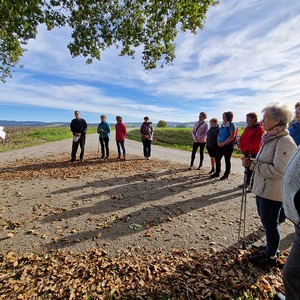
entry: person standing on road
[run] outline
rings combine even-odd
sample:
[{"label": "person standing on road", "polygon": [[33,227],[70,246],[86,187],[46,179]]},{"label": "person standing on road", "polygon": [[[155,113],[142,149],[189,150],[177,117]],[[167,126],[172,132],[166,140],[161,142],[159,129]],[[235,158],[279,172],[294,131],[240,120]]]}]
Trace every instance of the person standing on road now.
[{"label": "person standing on road", "polygon": [[231,157],[233,152],[234,146],[233,142],[235,137],[236,129],[236,125],[232,122],[233,118],[233,114],[230,110],[229,112],[224,112],[222,118],[223,116],[223,123],[220,128],[219,132],[218,141],[218,146],[216,156],[216,169],[215,173],[210,176],[212,178],[216,178],[220,176],[221,168],[221,160],[224,155],[225,158],[225,164],[226,166],[224,175],[219,179],[222,180],[228,179],[231,169]]},{"label": "person standing on road", "polygon": [[300,102],[297,102],[295,105],[295,118],[293,122],[291,122],[288,131],[289,129],[290,134],[294,140],[297,146],[300,145]]},{"label": "person standing on road", "polygon": [[151,146],[153,139],[154,131],[154,127],[152,123],[152,122],[149,121],[149,117],[145,116],[147,117],[144,117],[144,121],[142,124],[140,128],[141,139],[143,144],[143,151],[145,159],[147,159],[149,160],[151,156]]},{"label": "person standing on road", "polygon": [[[245,129],[240,138],[239,143],[240,150],[245,156],[249,155],[253,158],[255,158],[261,146],[262,141],[262,137],[264,133],[264,130],[262,126],[258,121],[258,117],[256,113],[255,112],[251,112],[246,115],[246,118],[247,126]],[[250,189],[247,191],[251,191],[250,184],[250,180],[253,172],[248,168],[246,168],[247,175],[246,178],[246,182],[238,187],[243,188],[245,183],[245,188],[246,188]]]},{"label": "person standing on road", "polygon": [[80,161],[83,162],[85,145],[87,128],[87,124],[85,120],[80,117],[80,113],[79,111],[75,111],[74,113],[75,117],[71,122],[70,124],[70,128],[73,134],[72,150],[71,155],[71,162],[75,162],[76,160],[76,155],[78,148],[79,144],[81,149],[80,156]]},{"label": "person standing on road", "polygon": [[110,127],[106,120],[106,116],[105,115],[101,115],[100,117],[101,121],[98,126],[97,131],[99,135],[99,140],[101,147],[101,159],[106,158],[104,159],[109,159],[109,143],[110,131]]},{"label": "person standing on road", "polygon": [[283,206],[287,217],[293,222],[295,227],[295,231],[294,242],[284,266],[283,273],[283,279],[285,290],[285,300],[300,300],[300,179],[300,167],[299,169],[300,161],[300,146],[298,146],[288,164],[285,171],[283,178]]},{"label": "person standing on road", "polygon": [[192,132],[193,141],[193,147],[191,156],[191,160],[189,169],[191,170],[193,166],[196,154],[199,147],[200,147],[200,161],[198,169],[199,171],[202,166],[204,158],[204,150],[206,143],[207,137],[207,133],[209,129],[207,122],[205,122],[206,117],[207,119],[207,114],[204,112],[200,112],[199,116],[199,120],[194,124]]},{"label": "person standing on road", "polygon": [[218,120],[217,118],[213,118],[209,121],[210,123],[210,127],[207,133],[207,136],[206,147],[211,160],[211,169],[209,173],[209,174],[213,174],[215,171],[216,158],[216,154],[218,146],[218,141],[219,127]]},{"label": "person standing on road", "polygon": [[122,118],[121,116],[117,116],[116,119],[117,122],[115,126],[116,136],[116,140],[118,155],[117,159],[121,159],[121,147],[122,149],[123,155],[123,159],[126,160],[125,140],[126,134],[126,128],[125,124],[122,122]]},{"label": "person standing on road", "polygon": [[287,126],[292,117],[292,113],[287,106],[281,103],[273,103],[261,110],[264,113],[262,123],[263,127],[266,132],[262,140],[262,145],[254,160],[249,156],[242,158],[243,166],[250,169],[254,172],[252,178],[252,191],[256,196],[256,202],[258,214],[264,227],[266,236],[266,246],[259,246],[253,245],[252,247],[259,250],[259,254],[254,254],[249,257],[250,262],[258,266],[276,266],[279,249],[280,240],[279,221],[282,204],[282,179],[286,166],[294,151],[296,146],[287,129]]}]

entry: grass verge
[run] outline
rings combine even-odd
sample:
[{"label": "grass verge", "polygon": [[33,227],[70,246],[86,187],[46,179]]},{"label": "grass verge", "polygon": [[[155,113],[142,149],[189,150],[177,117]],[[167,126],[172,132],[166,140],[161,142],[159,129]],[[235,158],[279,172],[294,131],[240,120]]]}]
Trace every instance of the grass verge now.
[{"label": "grass verge", "polygon": [[[192,128],[156,128],[154,135],[154,144],[156,145],[183,150],[192,151],[193,142],[192,133],[191,135]],[[140,134],[139,129],[133,129],[127,132],[127,138],[136,141],[140,141]],[[242,155],[240,151],[236,147],[233,154],[234,157],[241,157]]]},{"label": "grass verge", "polygon": [[[21,126],[17,127],[5,127],[6,135],[6,140],[0,140],[0,152],[8,151],[9,150],[20,149],[25,147],[32,146],[49,142],[67,139],[72,137],[72,134],[68,126],[50,126],[34,127]],[[95,133],[97,128],[94,126],[88,127],[88,134]]]}]

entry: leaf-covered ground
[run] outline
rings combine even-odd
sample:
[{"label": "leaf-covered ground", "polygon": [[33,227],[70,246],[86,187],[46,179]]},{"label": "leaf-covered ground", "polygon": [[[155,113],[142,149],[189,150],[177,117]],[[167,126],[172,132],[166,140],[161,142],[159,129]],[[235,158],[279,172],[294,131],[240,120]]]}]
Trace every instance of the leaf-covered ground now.
[{"label": "leaf-covered ground", "polygon": [[[241,179],[233,174],[228,182],[211,181],[203,172],[200,176],[198,171],[188,171],[181,166],[157,160],[145,161],[133,156],[125,162],[116,160],[100,161],[93,152],[84,163],[67,163],[67,156],[47,157],[40,159],[28,159],[2,165],[0,172],[3,189],[0,211],[0,299],[83,299],[87,300],[98,299],[267,299],[279,291],[283,290],[281,270],[277,268],[259,269],[248,263],[249,250],[241,250],[237,264],[235,254],[241,191],[235,187]],[[250,243],[262,237],[259,221],[256,215],[254,201],[248,200],[247,238]],[[286,258],[291,241],[286,240],[287,245],[282,252],[282,260]],[[287,238],[291,235],[287,229]]]},{"label": "leaf-covered ground", "polygon": [[187,253],[174,248],[172,254],[168,256],[159,252],[151,255],[138,247],[112,258],[106,251],[99,248],[78,254],[59,251],[37,254],[29,254],[17,257],[12,251],[1,256],[0,271],[0,299],[143,299],[269,299],[277,291],[282,289],[281,271],[276,268],[261,270],[249,265],[246,257],[247,253],[241,254],[243,259],[238,264],[232,256],[232,252],[206,253]]}]

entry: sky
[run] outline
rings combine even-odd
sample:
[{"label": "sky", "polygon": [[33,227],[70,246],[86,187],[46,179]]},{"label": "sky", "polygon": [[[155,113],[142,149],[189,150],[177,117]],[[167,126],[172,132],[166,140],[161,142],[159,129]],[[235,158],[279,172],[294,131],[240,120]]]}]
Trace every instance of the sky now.
[{"label": "sky", "polygon": [[244,121],[246,113],[256,111],[261,119],[261,110],[271,102],[285,102],[292,110],[294,105],[300,98],[300,0],[294,0],[224,0],[220,0],[220,4],[209,9],[204,29],[195,35],[188,33],[180,33],[176,40],[176,58],[172,65],[146,72],[138,58],[120,57],[115,49],[109,49],[102,53],[101,61],[95,61],[90,65],[86,65],[83,58],[72,58],[67,48],[70,32],[68,28],[56,29],[50,32],[41,27],[36,40],[30,40],[21,62],[25,68],[17,69],[6,83],[0,83],[0,120],[59,122],[69,122],[74,116],[74,110],[80,110],[82,117],[89,123],[98,123],[100,114],[106,114],[108,122],[114,123],[116,115],[121,115],[124,122],[142,122],[146,114],[154,122],[161,120],[176,122],[190,122],[198,119],[199,112],[203,111],[207,113],[209,119],[216,116],[220,121],[224,111],[234,112],[234,121]]}]

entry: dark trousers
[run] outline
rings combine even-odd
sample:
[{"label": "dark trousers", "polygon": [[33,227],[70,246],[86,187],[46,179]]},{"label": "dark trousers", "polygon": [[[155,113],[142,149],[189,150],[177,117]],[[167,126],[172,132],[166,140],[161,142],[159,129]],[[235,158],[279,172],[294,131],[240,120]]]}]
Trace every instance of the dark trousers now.
[{"label": "dark trousers", "polygon": [[221,160],[224,155],[225,161],[225,175],[229,175],[230,174],[231,166],[231,158],[233,150],[233,144],[231,143],[222,147],[218,147],[216,155],[216,173],[219,174],[220,174],[221,170]]},{"label": "dark trousers", "polygon": [[73,141],[72,146],[72,151],[71,156],[72,160],[76,160],[76,155],[78,148],[79,144],[81,149],[80,155],[80,159],[83,159],[84,155],[84,150],[85,146],[86,136],[85,134],[82,134],[80,138],[77,142]]},{"label": "dark trousers", "polygon": [[[247,170],[247,176],[246,183],[249,184],[250,184],[251,179],[253,172],[254,171],[250,170],[250,168],[246,168]],[[251,154],[251,157],[254,158],[256,157],[256,154]]]},{"label": "dark trousers", "polygon": [[282,202],[271,200],[257,196],[256,197],[257,210],[265,230],[266,236],[266,253],[270,256],[275,256],[279,247],[280,241],[279,221],[280,211],[282,206]]},{"label": "dark trousers", "polygon": [[300,228],[297,226],[295,226],[295,233],[294,242],[288,257],[285,263],[283,271],[283,279],[285,290],[285,294],[286,300],[300,300]]},{"label": "dark trousers", "polygon": [[126,156],[125,143],[124,141],[116,141],[118,154],[119,158],[121,155],[121,149],[122,147],[123,157],[124,157]]},{"label": "dark trousers", "polygon": [[142,140],[143,144],[143,147],[144,157],[150,157],[151,155],[151,148],[152,140]]},{"label": "dark trousers", "polygon": [[199,169],[202,166],[204,158],[204,150],[206,143],[207,142],[202,143],[198,143],[194,142],[193,145],[193,147],[191,157],[190,167],[192,167],[194,163],[195,157],[198,149],[200,146],[200,158]]},{"label": "dark trousers", "polygon": [[107,159],[109,156],[109,139],[108,137],[104,138],[100,137],[99,139],[101,147],[101,156],[102,158],[105,157],[105,152],[106,154]]}]

